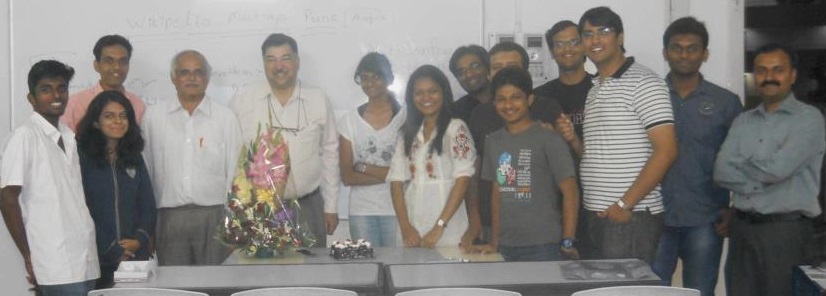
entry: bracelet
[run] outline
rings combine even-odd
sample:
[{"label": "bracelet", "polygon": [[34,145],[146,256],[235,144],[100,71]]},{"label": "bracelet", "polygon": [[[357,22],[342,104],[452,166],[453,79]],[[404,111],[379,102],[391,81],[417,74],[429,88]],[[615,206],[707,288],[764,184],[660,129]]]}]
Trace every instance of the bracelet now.
[{"label": "bracelet", "polygon": [[365,173],[367,169],[367,165],[366,164],[361,162],[358,162],[353,165],[354,170],[360,173]]}]

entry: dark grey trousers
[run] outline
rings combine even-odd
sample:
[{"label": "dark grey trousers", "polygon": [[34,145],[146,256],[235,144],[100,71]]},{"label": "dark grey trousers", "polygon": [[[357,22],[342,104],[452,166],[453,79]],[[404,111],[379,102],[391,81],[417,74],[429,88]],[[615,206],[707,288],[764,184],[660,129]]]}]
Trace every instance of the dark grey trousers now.
[{"label": "dark grey trousers", "polygon": [[224,217],[224,205],[204,206],[187,205],[173,208],[162,208],[158,210],[158,223],[156,235],[156,246],[159,265],[220,265],[231,252],[231,248],[224,245],[216,238],[218,228]]},{"label": "dark grey trousers", "polygon": [[638,258],[649,264],[653,262],[662,229],[663,221],[662,214],[653,214],[648,211],[634,211],[631,220],[626,223],[616,223],[606,218],[599,218],[596,211],[586,211],[586,216],[588,227],[588,232],[595,251],[595,259],[632,258]]},{"label": "dark grey trousers", "polygon": [[324,209],[324,201],[319,189],[315,191],[298,199],[299,204],[301,208],[299,214],[299,223],[302,223],[302,227],[307,227],[310,232],[315,236],[316,240],[314,247],[326,247],[327,243]]},{"label": "dark grey trousers", "polygon": [[792,270],[795,265],[803,264],[806,244],[812,235],[811,220],[807,219],[761,223],[751,223],[734,215],[730,224],[731,282],[731,291],[733,296],[746,295],[764,295],[768,296],[783,295],[792,295]]}]

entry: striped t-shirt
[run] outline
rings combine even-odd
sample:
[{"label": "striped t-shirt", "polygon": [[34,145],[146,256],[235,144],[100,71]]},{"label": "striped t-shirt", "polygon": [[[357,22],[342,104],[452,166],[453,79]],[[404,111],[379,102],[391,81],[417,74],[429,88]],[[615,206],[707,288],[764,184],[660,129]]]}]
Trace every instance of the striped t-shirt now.
[{"label": "striped t-shirt", "polygon": [[[581,178],[584,206],[588,211],[604,211],[623,196],[636,179],[653,152],[652,146],[648,138],[648,131],[661,125],[674,123],[672,109],[666,84],[651,70],[635,62],[630,56],[616,73],[602,81],[597,77],[593,78],[594,85],[589,91],[586,101],[584,124],[584,153],[581,165]],[[633,211],[643,211],[647,209],[654,213],[664,212],[659,184],[634,207]]]}]

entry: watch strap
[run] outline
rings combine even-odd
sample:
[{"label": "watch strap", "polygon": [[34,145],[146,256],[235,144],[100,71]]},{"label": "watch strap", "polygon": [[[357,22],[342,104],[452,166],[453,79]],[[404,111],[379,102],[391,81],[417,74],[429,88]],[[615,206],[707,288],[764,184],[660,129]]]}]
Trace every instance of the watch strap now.
[{"label": "watch strap", "polygon": [[438,219],[436,223],[436,225],[440,227],[445,228],[447,227],[447,222],[442,219]]},{"label": "watch strap", "polygon": [[569,249],[574,247],[575,245],[575,239],[571,238],[564,238],[560,243],[560,247],[564,249]]},{"label": "watch strap", "polygon": [[630,206],[625,203],[622,199],[618,199],[616,202],[616,203],[620,208],[622,210],[630,210],[631,208]]}]

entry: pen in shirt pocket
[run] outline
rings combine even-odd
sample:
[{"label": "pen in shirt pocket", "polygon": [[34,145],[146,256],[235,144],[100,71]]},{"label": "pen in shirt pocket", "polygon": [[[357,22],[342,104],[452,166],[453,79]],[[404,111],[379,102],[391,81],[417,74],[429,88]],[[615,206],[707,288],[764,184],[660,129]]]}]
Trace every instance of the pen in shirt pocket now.
[{"label": "pen in shirt pocket", "polygon": [[204,139],[205,138],[201,137],[199,139],[199,147],[202,148],[204,147]]}]

